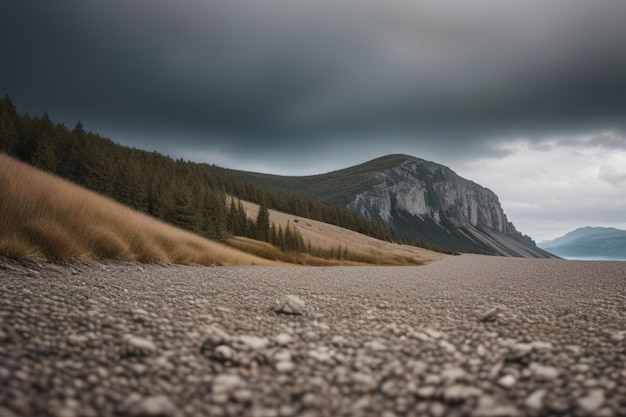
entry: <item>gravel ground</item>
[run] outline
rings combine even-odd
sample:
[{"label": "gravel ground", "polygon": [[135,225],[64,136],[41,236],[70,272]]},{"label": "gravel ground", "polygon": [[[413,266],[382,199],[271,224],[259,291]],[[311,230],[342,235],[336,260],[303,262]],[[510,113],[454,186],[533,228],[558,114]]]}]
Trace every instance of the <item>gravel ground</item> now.
[{"label": "gravel ground", "polygon": [[62,417],[85,416],[341,416],[626,416],[626,263],[515,259],[462,255],[419,267],[268,268],[264,267],[211,268],[120,263],[59,265],[0,261],[0,416],[52,415]]}]

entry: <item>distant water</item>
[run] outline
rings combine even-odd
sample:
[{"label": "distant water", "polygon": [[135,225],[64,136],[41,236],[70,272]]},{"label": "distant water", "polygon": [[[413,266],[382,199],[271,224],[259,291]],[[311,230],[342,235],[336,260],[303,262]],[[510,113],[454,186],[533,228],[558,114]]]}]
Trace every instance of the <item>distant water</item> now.
[{"label": "distant water", "polygon": [[626,258],[619,258],[599,257],[574,257],[560,256],[564,259],[569,260],[590,261],[626,261]]}]

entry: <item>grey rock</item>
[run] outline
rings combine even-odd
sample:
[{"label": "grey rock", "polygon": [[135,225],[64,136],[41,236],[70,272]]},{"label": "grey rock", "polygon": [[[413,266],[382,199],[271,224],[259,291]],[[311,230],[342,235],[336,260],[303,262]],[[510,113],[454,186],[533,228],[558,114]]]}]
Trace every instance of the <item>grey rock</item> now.
[{"label": "grey rock", "polygon": [[537,378],[537,379],[549,381],[558,378],[560,371],[556,368],[536,363],[531,363],[529,367],[531,371]]},{"label": "grey rock", "polygon": [[498,380],[498,385],[508,389],[512,388],[517,382],[516,378],[512,375],[509,374],[504,376]]},{"label": "grey rock", "polygon": [[236,388],[242,387],[245,383],[240,376],[232,374],[219,374],[213,381],[212,390],[214,394],[225,394],[230,392]]},{"label": "grey rock", "polygon": [[302,315],[305,313],[306,305],[304,301],[299,297],[295,295],[287,295],[277,304],[274,310],[277,313],[292,315]]},{"label": "grey rock", "polygon": [[478,322],[492,322],[496,320],[497,316],[500,311],[500,307],[494,307],[492,308],[487,310],[478,315],[478,319],[477,317]]},{"label": "grey rock", "polygon": [[157,351],[157,347],[155,343],[148,339],[134,336],[130,334],[125,334],[122,339],[123,343],[123,353],[128,355],[143,356],[147,356],[152,354]]},{"label": "grey rock", "polygon": [[544,389],[538,389],[529,395],[525,400],[524,404],[530,409],[534,411],[542,410],[544,398],[548,392]]},{"label": "grey rock", "polygon": [[259,350],[263,349],[268,346],[269,342],[267,338],[250,335],[242,335],[237,339],[241,342],[247,347],[254,350]]},{"label": "grey rock", "polygon": [[578,399],[578,405],[587,413],[593,413],[600,409],[605,401],[605,397],[604,390],[600,389],[592,389],[587,395],[583,397]]},{"label": "grey rock", "polygon": [[444,388],[443,393],[443,398],[448,402],[459,402],[467,399],[472,397],[476,397],[482,394],[482,390],[472,386],[461,385],[457,384]]},{"label": "grey rock", "polygon": [[142,397],[138,394],[135,393],[130,395],[124,403],[124,407],[127,414],[133,417],[172,417],[176,415],[178,411],[177,407],[172,402],[166,395],[158,395],[146,397]]}]

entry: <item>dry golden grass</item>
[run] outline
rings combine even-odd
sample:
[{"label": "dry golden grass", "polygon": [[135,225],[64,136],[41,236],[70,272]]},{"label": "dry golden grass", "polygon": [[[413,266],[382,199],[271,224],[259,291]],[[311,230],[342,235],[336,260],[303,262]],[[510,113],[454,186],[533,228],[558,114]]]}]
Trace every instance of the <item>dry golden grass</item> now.
[{"label": "dry golden grass", "polygon": [[75,258],[98,260],[111,259],[203,265],[276,265],[276,263],[200,237],[164,223],[62,179],[38,170],[0,153],[0,255],[15,259],[30,257],[40,257],[59,261]]},{"label": "dry golden grass", "polygon": [[[323,252],[337,251],[338,248],[347,248],[347,254],[341,264],[398,265],[422,265],[429,262],[441,259],[444,255],[431,251],[413,246],[396,244],[372,238],[356,232],[333,225],[272,210],[270,210],[270,221],[285,228],[288,222],[297,228],[304,238],[305,245],[311,244],[313,255],[317,249]],[[247,214],[250,218],[255,219],[258,215],[259,206],[253,203],[242,201]]]}]

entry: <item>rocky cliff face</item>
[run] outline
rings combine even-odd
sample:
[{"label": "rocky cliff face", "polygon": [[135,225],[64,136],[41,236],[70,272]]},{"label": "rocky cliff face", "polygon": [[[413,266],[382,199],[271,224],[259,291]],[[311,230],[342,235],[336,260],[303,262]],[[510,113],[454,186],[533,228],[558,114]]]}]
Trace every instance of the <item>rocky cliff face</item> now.
[{"label": "rocky cliff face", "polygon": [[382,220],[400,233],[408,237],[417,237],[425,241],[435,242],[443,247],[453,247],[461,251],[474,244],[484,251],[503,255],[543,257],[547,255],[535,246],[531,239],[519,233],[509,221],[504,213],[497,196],[492,191],[459,176],[447,167],[417,158],[408,157],[397,166],[382,170],[377,174],[370,187],[356,194],[347,206],[365,216]]}]

